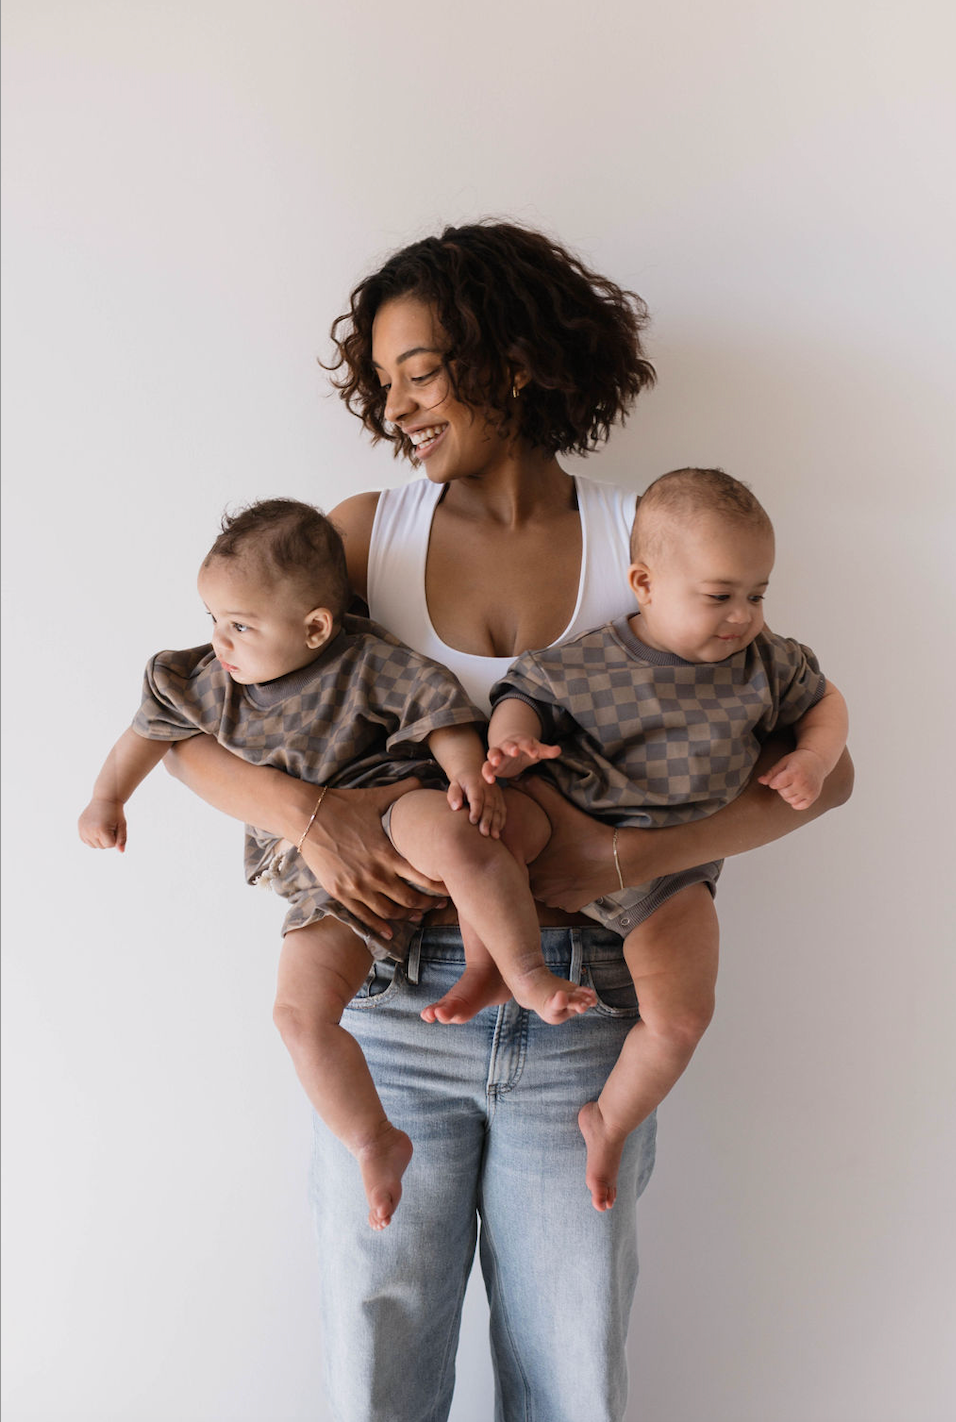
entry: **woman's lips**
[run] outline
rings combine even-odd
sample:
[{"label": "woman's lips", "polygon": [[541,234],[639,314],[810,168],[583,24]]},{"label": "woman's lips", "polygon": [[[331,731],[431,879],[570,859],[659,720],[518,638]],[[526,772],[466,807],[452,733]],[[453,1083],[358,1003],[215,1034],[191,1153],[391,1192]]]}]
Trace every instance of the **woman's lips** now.
[{"label": "woman's lips", "polygon": [[420,435],[425,433],[426,437],[419,442],[412,440],[415,458],[420,461],[427,459],[441,441],[448,428],[447,424],[440,427],[434,427],[437,433],[431,434],[432,426],[426,430],[415,432]]}]

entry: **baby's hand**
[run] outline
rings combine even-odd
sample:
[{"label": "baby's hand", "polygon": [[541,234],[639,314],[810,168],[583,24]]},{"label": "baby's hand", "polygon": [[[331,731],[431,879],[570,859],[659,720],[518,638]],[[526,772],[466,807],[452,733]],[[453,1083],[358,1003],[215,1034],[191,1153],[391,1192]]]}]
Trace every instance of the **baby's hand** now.
[{"label": "baby's hand", "polygon": [[487,784],[478,770],[460,773],[456,780],[450,782],[447,795],[449,805],[454,810],[462,809],[467,802],[469,809],[469,821],[477,826],[482,834],[498,839],[505,824],[506,814],[504,796],[496,783]]},{"label": "baby's hand", "polygon": [[517,735],[506,739],[499,745],[489,747],[487,758],[482,768],[482,775],[490,784],[498,777],[510,778],[516,776],[532,765],[542,760],[560,757],[560,746],[544,744],[533,737],[525,735]]},{"label": "baby's hand", "polygon": [[777,792],[794,810],[804,810],[810,807],[818,797],[826,777],[826,767],[821,757],[815,751],[797,749],[780,760],[758,779],[760,783]]},{"label": "baby's hand", "polygon": [[93,799],[80,816],[78,823],[79,834],[84,843],[93,848],[116,848],[121,853],[125,851],[127,836],[127,825],[122,802],[105,799]]}]

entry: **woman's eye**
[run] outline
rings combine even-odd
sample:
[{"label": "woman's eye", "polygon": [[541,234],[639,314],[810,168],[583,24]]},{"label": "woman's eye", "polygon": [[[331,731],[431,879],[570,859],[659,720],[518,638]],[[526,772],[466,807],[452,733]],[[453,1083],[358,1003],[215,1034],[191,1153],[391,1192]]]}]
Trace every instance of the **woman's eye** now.
[{"label": "woman's eye", "polygon": [[427,373],[412,377],[410,382],[413,384],[419,384],[428,382],[438,374],[438,370],[434,370]]},{"label": "woman's eye", "polygon": [[712,594],[707,596],[712,602],[719,603],[723,603],[727,601],[730,596],[726,594]]}]

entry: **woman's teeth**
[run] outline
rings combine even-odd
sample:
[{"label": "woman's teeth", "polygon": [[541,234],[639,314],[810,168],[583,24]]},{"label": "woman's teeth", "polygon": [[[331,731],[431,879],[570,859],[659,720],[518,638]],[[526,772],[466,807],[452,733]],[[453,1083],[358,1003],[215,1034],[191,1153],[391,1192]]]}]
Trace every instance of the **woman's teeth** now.
[{"label": "woman's teeth", "polygon": [[409,440],[416,448],[436,438],[446,426],[442,425],[439,426],[429,427],[411,432],[408,436]]}]

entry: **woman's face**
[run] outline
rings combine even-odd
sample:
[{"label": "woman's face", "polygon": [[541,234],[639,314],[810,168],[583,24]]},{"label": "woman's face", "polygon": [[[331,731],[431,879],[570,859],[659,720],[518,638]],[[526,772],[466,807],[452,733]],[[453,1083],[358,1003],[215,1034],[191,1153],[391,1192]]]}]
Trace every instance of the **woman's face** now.
[{"label": "woman's face", "polygon": [[483,411],[465,405],[454,396],[445,362],[448,341],[431,306],[417,297],[396,297],[381,306],[374,319],[372,333],[372,358],[382,387],[387,393],[384,417],[398,427],[415,448],[415,459],[422,464],[429,479],[441,483],[466,476],[484,473],[509,454],[509,445]]}]

